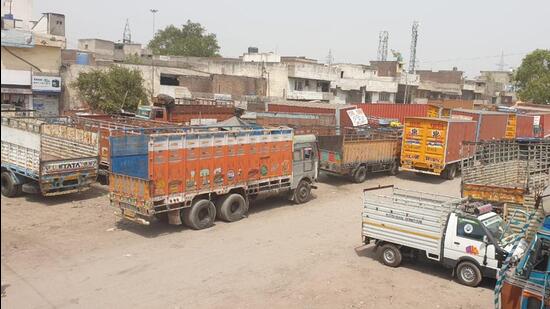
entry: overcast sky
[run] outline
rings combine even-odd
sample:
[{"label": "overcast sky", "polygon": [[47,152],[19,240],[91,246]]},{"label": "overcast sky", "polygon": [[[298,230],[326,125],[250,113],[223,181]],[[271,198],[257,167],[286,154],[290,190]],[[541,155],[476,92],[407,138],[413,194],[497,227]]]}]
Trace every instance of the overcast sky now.
[{"label": "overcast sky", "polygon": [[95,0],[91,1],[71,0],[34,0],[35,14],[48,11],[66,14],[66,29],[69,48],[75,48],[78,38],[101,38],[117,41],[122,39],[125,20],[129,19],[133,41],[147,43],[153,34],[151,8],[157,9],[156,28],[163,28],[170,24],[181,25],[188,19],[198,22],[217,35],[223,57],[236,57],[245,52],[248,46],[256,46],[262,51],[272,51],[282,55],[306,56],[325,62],[330,48],[335,62],[364,63],[376,59],[379,30],[389,31],[389,48],[402,52],[406,62],[409,57],[411,25],[414,19],[420,22],[417,57],[420,69],[451,69],[454,65],[472,77],[482,70],[496,70],[503,51],[507,70],[517,66],[526,53],[537,48],[550,48],[550,0],[469,0],[453,1],[437,0],[351,1],[347,0],[331,1],[280,0],[276,1],[245,0],[219,1],[208,0],[190,1]]}]

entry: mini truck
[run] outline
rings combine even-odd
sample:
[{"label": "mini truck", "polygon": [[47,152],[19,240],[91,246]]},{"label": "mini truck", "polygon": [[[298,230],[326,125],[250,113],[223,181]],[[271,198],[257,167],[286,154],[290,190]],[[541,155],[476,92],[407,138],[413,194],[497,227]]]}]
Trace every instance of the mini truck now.
[{"label": "mini truck", "polygon": [[343,134],[326,136],[319,136],[320,160],[320,169],[324,172],[337,175],[348,176],[356,183],[361,183],[365,181],[368,173],[379,172],[388,172],[392,175],[397,174],[399,169],[399,159],[401,142],[397,130],[392,130],[386,131],[371,129],[354,129],[350,128],[344,130]]},{"label": "mini truck", "polygon": [[130,132],[124,136],[110,136],[111,172],[109,184],[111,204],[118,209],[123,218],[142,224],[148,224],[155,216],[172,224],[184,224],[194,229],[203,229],[212,226],[216,217],[227,222],[237,221],[246,216],[250,200],[261,194],[276,193],[286,194],[297,203],[303,203],[309,200],[318,175],[318,153],[315,135],[294,136],[290,128],[232,128],[227,131],[217,128],[204,129],[194,128],[160,130],[145,129],[141,135]]},{"label": "mini truck", "polygon": [[86,131],[71,126],[70,119],[63,117],[50,117],[46,118],[28,117],[6,117],[2,111],[1,126],[1,193],[7,197],[14,197],[23,192],[32,193],[40,193],[45,196],[59,195],[87,190],[96,179],[98,172],[98,137],[96,133]]},{"label": "mini truck", "polygon": [[[362,229],[363,244],[375,243],[382,263],[395,268],[400,265],[404,256],[416,257],[421,254],[452,269],[460,283],[470,286],[477,286],[483,277],[495,277],[510,247],[514,235],[507,233],[507,228],[501,217],[492,211],[491,206],[471,202],[465,199],[396,188],[392,186],[365,189]],[[392,195],[379,195],[377,190],[392,188]]]}]

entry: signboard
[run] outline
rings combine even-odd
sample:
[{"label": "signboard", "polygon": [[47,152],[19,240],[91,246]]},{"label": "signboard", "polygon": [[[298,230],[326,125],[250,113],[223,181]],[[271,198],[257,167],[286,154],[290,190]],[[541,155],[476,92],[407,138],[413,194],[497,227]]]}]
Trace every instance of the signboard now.
[{"label": "signboard", "polygon": [[194,118],[190,120],[190,124],[191,126],[204,125],[213,125],[217,123],[217,119],[213,118],[202,118],[196,119],[198,118]]},{"label": "signboard", "polygon": [[35,44],[32,33],[31,31],[19,29],[1,29],[1,45],[3,46],[23,48],[32,48]]},{"label": "signboard", "polygon": [[58,76],[39,76],[33,75],[32,78],[32,90],[34,91],[47,92],[60,92],[61,90],[61,78]]},{"label": "signboard", "polygon": [[533,125],[536,127],[540,126],[540,120],[541,116],[537,116],[539,115],[533,117]]},{"label": "signboard", "polygon": [[366,125],[368,124],[368,120],[364,113],[362,109],[358,108],[359,109],[347,110],[347,112],[349,117],[352,122],[353,126],[361,126]]}]

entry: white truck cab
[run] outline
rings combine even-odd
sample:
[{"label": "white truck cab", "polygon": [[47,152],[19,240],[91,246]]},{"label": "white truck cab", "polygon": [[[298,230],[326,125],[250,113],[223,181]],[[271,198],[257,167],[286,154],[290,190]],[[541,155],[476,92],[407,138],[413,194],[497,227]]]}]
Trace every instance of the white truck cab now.
[{"label": "white truck cab", "polygon": [[[466,199],[402,189],[386,186],[366,189],[363,214],[363,242],[368,245],[372,240],[380,251],[380,258],[383,264],[393,267],[399,266],[404,255],[413,257],[424,253],[427,258],[443,264],[453,269],[460,283],[470,286],[477,286],[483,277],[496,277],[497,272],[510,249],[509,242],[515,237],[507,230],[507,226],[499,215],[492,211],[492,206],[470,201]],[[392,195],[377,195],[374,190],[392,188]]]}]

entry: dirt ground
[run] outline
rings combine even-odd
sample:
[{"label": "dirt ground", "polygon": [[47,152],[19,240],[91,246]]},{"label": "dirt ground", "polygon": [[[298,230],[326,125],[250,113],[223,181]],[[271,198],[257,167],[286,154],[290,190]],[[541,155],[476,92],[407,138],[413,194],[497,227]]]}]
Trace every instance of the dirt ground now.
[{"label": "dirt ground", "polygon": [[422,177],[403,172],[396,177],[372,176],[365,184],[352,184],[342,178],[323,176],[312,201],[302,205],[293,205],[283,198],[272,198],[255,202],[248,218],[234,223],[217,222],[211,229],[199,231],[157,223],[147,227],[117,220],[109,206],[106,187],[98,186],[82,194],[50,198],[31,196],[1,200],[1,275],[3,295],[1,301],[2,308],[59,308],[74,307],[97,308],[255,308],[268,306],[274,308],[488,308],[492,306],[492,290],[495,280],[484,280],[479,288],[464,287],[451,278],[451,271],[429,261],[410,261],[397,268],[384,267],[377,259],[372,246],[361,246],[361,229],[362,189],[371,186],[391,184],[399,187],[459,196],[460,180],[444,181],[434,177]]}]

